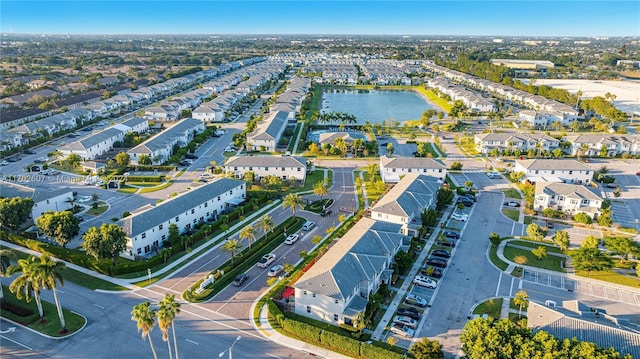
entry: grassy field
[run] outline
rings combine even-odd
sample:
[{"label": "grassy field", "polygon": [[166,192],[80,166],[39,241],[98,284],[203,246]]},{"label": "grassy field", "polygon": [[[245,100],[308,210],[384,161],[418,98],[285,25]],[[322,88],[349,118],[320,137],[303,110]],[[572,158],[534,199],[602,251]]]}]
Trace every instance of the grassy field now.
[{"label": "grassy field", "polygon": [[511,188],[506,189],[502,190],[505,195],[506,198],[521,199],[522,199],[522,197],[520,193],[515,189]]},{"label": "grassy field", "polygon": [[448,113],[451,111],[452,105],[445,100],[440,98],[432,91],[418,86],[416,86],[411,88],[415,89],[414,90],[423,95],[427,98],[429,102],[431,102],[439,107]]},{"label": "grassy field", "polygon": [[628,286],[636,288],[640,287],[640,278],[627,276],[611,271],[593,271],[588,274],[586,271],[576,271],[575,273],[576,275],[588,278],[595,279],[617,284]]},{"label": "grassy field", "polygon": [[133,194],[137,192],[139,189],[135,187],[133,187],[126,185],[122,185],[117,191],[117,192],[129,194]]},{"label": "grassy field", "polygon": [[527,259],[527,265],[533,267],[545,269],[560,272],[566,272],[566,270],[562,268],[561,263],[563,258],[558,256],[552,255],[548,255],[540,260],[538,260],[536,256],[532,254],[531,250],[526,250],[507,246],[504,250],[504,256],[509,260],[513,261],[516,256],[525,256]]},{"label": "grassy field", "polygon": [[495,299],[491,299],[484,302],[480,304],[474,309],[473,314],[487,314],[492,317],[496,319],[500,318],[501,309],[503,300],[502,298],[497,298]]},{"label": "grassy field", "polygon": [[140,189],[140,190],[139,194],[155,192],[156,191],[162,190],[167,188],[174,183],[172,182],[174,181],[168,181],[158,186],[157,186],[145,188]]},{"label": "grassy field", "polygon": [[520,212],[519,210],[507,209],[502,209],[503,214],[514,221],[516,221],[517,222],[519,220]]},{"label": "grassy field", "polygon": [[476,155],[480,153],[477,151],[473,137],[461,137],[459,140],[459,145],[461,149],[465,154],[470,155]]},{"label": "grassy field", "polygon": [[99,201],[98,203],[98,207],[94,209],[92,206],[87,212],[87,214],[89,214],[93,216],[97,216],[102,214],[109,208],[108,204],[102,201]]},{"label": "grassy field", "polygon": [[[313,187],[316,183],[324,180],[324,169],[320,169],[316,168],[316,170],[306,176],[305,183],[303,187],[295,190],[295,192],[299,192],[312,191]],[[327,174],[329,186],[331,186],[332,182],[332,172],[330,169]],[[292,190],[288,192],[293,192]]]},{"label": "grassy field", "polygon": [[[424,142],[425,144],[425,150],[432,155],[433,158],[437,158],[441,156],[440,155],[435,149],[435,144],[434,144],[431,142]],[[420,142],[422,142],[421,140]]]},{"label": "grassy field", "polygon": [[514,245],[524,246],[527,247],[532,248],[536,248],[539,246],[543,246],[548,251],[546,252],[551,252],[555,253],[562,254],[562,252],[559,247],[552,246],[548,245],[545,245],[539,242],[533,241],[529,241],[513,240],[509,242],[509,245],[513,244]]},{"label": "grassy field", "polygon": [[369,202],[370,204],[378,200],[382,194],[383,194],[386,189],[386,188],[382,191],[374,186],[370,180],[370,178],[369,173],[365,171],[363,174],[365,188]]},{"label": "grassy field", "polygon": [[491,245],[490,249],[489,250],[489,257],[492,263],[501,270],[503,271],[507,269],[508,265],[508,263],[504,262],[498,257],[497,252],[497,246]]},{"label": "grassy field", "polygon": [[[19,307],[28,310],[31,314],[23,316],[18,315],[4,308],[1,312],[1,316],[9,319],[26,326],[35,331],[41,333],[54,337],[63,337],[78,331],[84,326],[86,322],[85,318],[81,316],[63,308],[63,313],[65,320],[67,331],[66,333],[60,333],[61,325],[56,306],[52,303],[46,301],[42,301],[44,316],[44,320],[40,320],[36,303],[34,299],[28,303],[24,300],[17,299],[15,295],[9,291],[8,287],[3,286],[4,297],[2,301],[14,307]],[[62,307],[65,302],[61,302]]]}]

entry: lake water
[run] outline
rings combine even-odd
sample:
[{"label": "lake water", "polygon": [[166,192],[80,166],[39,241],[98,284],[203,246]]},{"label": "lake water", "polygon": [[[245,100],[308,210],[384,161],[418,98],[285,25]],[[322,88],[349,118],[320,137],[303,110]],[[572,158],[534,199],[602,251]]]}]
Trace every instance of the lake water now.
[{"label": "lake water", "polygon": [[390,91],[370,90],[369,92],[347,91],[340,92],[328,90],[330,91],[323,93],[321,108],[321,112],[325,113],[330,112],[339,112],[348,113],[356,116],[358,124],[364,124],[367,120],[371,123],[382,123],[388,119],[393,119],[397,121],[416,120],[420,119],[423,112],[427,109],[439,109],[417,93],[412,91]]}]

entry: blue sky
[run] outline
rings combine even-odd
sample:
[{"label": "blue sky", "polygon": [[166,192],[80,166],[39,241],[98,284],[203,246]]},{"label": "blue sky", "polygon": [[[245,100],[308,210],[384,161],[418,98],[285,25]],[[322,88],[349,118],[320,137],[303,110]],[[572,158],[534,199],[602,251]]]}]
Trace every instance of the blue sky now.
[{"label": "blue sky", "polygon": [[151,0],[121,1],[54,1],[2,0],[0,4],[0,31],[22,33],[121,34],[379,34],[402,35],[478,35],[503,36],[640,36],[640,1],[597,1],[581,0],[559,1],[544,0],[516,1],[437,1],[425,0],[403,1],[325,1],[321,0],[259,1],[206,1],[157,1]]}]

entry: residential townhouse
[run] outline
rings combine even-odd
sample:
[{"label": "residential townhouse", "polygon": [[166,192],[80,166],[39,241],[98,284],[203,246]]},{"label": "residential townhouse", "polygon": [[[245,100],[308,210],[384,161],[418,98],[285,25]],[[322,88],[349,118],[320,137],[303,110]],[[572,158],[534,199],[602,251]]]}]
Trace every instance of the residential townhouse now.
[{"label": "residential townhouse", "polygon": [[166,162],[172,154],[173,148],[176,144],[182,147],[187,145],[194,138],[195,134],[202,133],[205,129],[204,123],[200,120],[190,118],[179,121],[174,125],[155,136],[127,151],[130,156],[131,164],[137,164],[141,155],[145,155],[149,156],[153,164],[160,164]]},{"label": "residential townhouse", "polygon": [[21,134],[25,137],[32,138],[44,135],[53,135],[61,131],[74,129],[85,121],[93,118],[91,111],[84,109],[74,109],[69,111],[35,121],[26,123],[20,126],[14,127],[8,131]]},{"label": "residential townhouse", "polygon": [[230,174],[239,179],[243,179],[245,174],[250,171],[254,174],[254,180],[258,181],[262,178],[268,176],[275,176],[286,180],[295,179],[303,184],[306,178],[307,166],[306,159],[301,157],[287,156],[269,156],[235,156],[228,159],[224,166],[225,173]]},{"label": "residential townhouse", "polygon": [[535,192],[534,209],[540,213],[546,208],[551,208],[564,211],[572,216],[578,213],[583,213],[594,219],[599,215],[602,205],[603,199],[588,187],[579,184],[557,183],[538,181],[535,186]]},{"label": "residential townhouse", "polygon": [[23,138],[22,134],[6,131],[0,131],[0,151],[4,151],[12,149],[23,145]]},{"label": "residential townhouse", "polygon": [[396,254],[410,239],[400,233],[400,225],[380,222],[367,218],[362,218],[319,259],[293,286],[295,290],[295,313],[301,315],[336,325],[343,324],[352,325],[356,314],[364,312],[370,296],[377,291],[381,283],[389,283],[393,272],[390,268]]},{"label": "residential townhouse", "polygon": [[505,150],[518,150],[525,152],[531,149],[550,152],[556,149],[560,148],[561,141],[542,133],[524,134],[526,133],[483,133],[474,135],[474,140],[476,148],[481,154],[489,154],[495,150],[501,152]]},{"label": "residential townhouse", "polygon": [[333,146],[336,144],[336,140],[340,139],[345,141],[345,142],[350,149],[355,139],[360,139],[367,140],[364,134],[353,132],[323,132],[325,133],[320,133],[318,137],[318,141],[321,147],[325,145],[325,144],[329,144]]},{"label": "residential townhouse", "polygon": [[48,211],[59,212],[73,209],[73,192],[69,189],[61,189],[57,190],[32,188],[16,183],[4,181],[0,181],[0,197],[11,198],[17,197],[26,198],[31,198],[34,202],[31,212],[31,218],[35,224],[37,218]]},{"label": "residential townhouse", "polygon": [[542,182],[559,182],[568,183],[589,184],[595,171],[581,162],[571,159],[524,159],[515,161],[514,172],[523,172],[527,180],[533,183]]},{"label": "residential townhouse", "polygon": [[386,183],[396,183],[400,181],[401,177],[407,174],[420,174],[430,176],[436,178],[440,181],[444,181],[447,173],[446,166],[437,160],[423,157],[419,158],[411,157],[388,157],[384,155],[380,157],[380,166],[379,164],[381,178]]},{"label": "residential townhouse", "polygon": [[375,220],[393,223],[401,225],[403,234],[411,236],[417,236],[419,229],[422,224],[421,215],[424,209],[435,206],[436,193],[442,184],[436,178],[420,174],[409,173],[405,175],[400,181],[371,207],[370,212],[370,217]]},{"label": "residential townhouse", "polygon": [[173,224],[177,225],[180,233],[192,230],[196,224],[211,220],[217,220],[218,216],[228,211],[230,207],[237,205],[245,201],[246,197],[246,186],[244,181],[226,178],[219,178],[209,183],[167,200],[155,206],[148,207],[121,220],[119,224],[125,232],[127,239],[127,250],[120,255],[130,258],[146,255],[164,245],[162,241],[168,241],[169,231],[169,226]]},{"label": "residential townhouse", "polygon": [[268,117],[262,121],[259,122],[255,131],[247,135],[247,147],[252,150],[257,151],[275,152],[281,137],[287,125],[290,114],[289,112],[279,111],[278,112],[270,113]]},{"label": "residential townhouse", "polygon": [[497,111],[497,106],[489,99],[485,98],[478,94],[468,90],[464,87],[460,85],[455,85],[449,82],[449,80],[443,77],[439,77],[437,78],[427,80],[427,87],[435,88],[441,92],[450,96],[453,101],[462,101],[470,110],[483,113],[492,112]]},{"label": "residential townhouse", "polygon": [[577,156],[601,156],[604,152],[609,157],[625,155],[640,155],[640,136],[636,135],[623,135],[601,134],[585,134],[581,135],[572,135],[566,136],[566,140],[571,144],[570,153]]},{"label": "residential townhouse", "polygon": [[0,110],[0,130],[6,130],[23,124],[29,122],[34,121],[38,119],[46,117],[51,116],[52,112],[49,110],[44,110],[36,108],[31,108],[33,109]]}]

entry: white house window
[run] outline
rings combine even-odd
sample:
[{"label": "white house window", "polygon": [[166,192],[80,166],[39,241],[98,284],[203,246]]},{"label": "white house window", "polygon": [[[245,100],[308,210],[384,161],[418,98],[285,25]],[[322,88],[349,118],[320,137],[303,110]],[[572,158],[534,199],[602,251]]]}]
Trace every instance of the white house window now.
[{"label": "white house window", "polygon": [[163,228],[163,224],[160,224],[158,228],[160,230],[164,229]]},{"label": "white house window", "polygon": [[163,240],[161,241],[165,241],[166,239],[166,235],[162,235],[161,239]]},{"label": "white house window", "polygon": [[194,214],[195,210],[193,209],[191,209],[191,214]]},{"label": "white house window", "polygon": [[338,314],[334,314],[334,321],[338,321],[338,317],[339,318]]},{"label": "white house window", "polygon": [[176,222],[180,221],[179,220],[179,216],[176,216],[175,219]]},{"label": "white house window", "polygon": [[316,293],[314,293],[311,295],[315,298],[316,297]]},{"label": "white house window", "polygon": [[141,237],[142,239],[146,238],[146,233],[142,233]]},{"label": "white house window", "polygon": [[208,202],[205,202],[204,205],[205,208],[208,207]]},{"label": "white house window", "polygon": [[573,172],[571,169],[569,172],[570,176]]},{"label": "white house window", "polygon": [[307,295],[307,291],[305,291],[307,290],[303,291],[303,295],[307,296],[305,295]]},{"label": "white house window", "polygon": [[299,172],[301,172],[301,168],[298,167],[297,170]]},{"label": "white house window", "polygon": [[337,303],[338,305],[338,299],[337,299],[334,301],[336,305]]},{"label": "white house window", "polygon": [[140,255],[141,253],[141,248],[137,248],[137,254]]},{"label": "white house window", "polygon": [[311,308],[312,307],[308,306],[306,308],[307,313],[311,313]]}]

